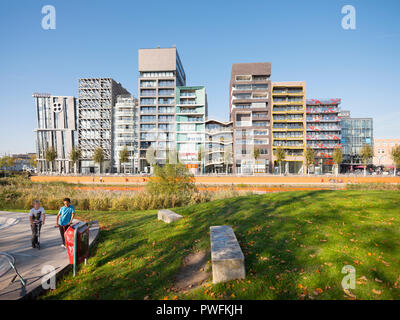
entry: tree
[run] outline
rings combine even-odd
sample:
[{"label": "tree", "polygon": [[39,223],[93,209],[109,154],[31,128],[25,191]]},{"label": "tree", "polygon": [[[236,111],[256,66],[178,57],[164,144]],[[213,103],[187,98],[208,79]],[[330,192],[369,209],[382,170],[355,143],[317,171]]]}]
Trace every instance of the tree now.
[{"label": "tree", "polygon": [[232,165],[233,163],[233,151],[231,146],[229,145],[225,148],[224,153],[224,161],[226,168],[226,172],[228,175],[228,171],[229,165]]},{"label": "tree", "polygon": [[95,149],[93,158],[94,162],[99,164],[99,172],[101,175],[102,171],[102,164],[104,161],[104,152],[102,148],[100,147],[99,147]]},{"label": "tree", "polygon": [[200,163],[200,170],[202,174],[204,172],[203,167],[204,169],[203,163],[204,165],[204,157],[205,153],[203,147],[204,146],[200,146],[198,149],[197,156],[197,161],[201,162]]},{"label": "tree", "polygon": [[13,157],[7,156],[3,156],[5,157],[0,158],[0,167],[2,167],[4,171],[4,175],[6,178],[6,173],[7,169],[15,165],[15,159]]},{"label": "tree", "polygon": [[391,152],[391,156],[393,160],[394,164],[394,175],[396,175],[396,170],[399,165],[400,167],[400,145],[396,145],[392,148]]},{"label": "tree", "polygon": [[29,163],[31,167],[36,168],[37,166],[37,156],[36,154],[34,155],[30,158]]},{"label": "tree", "polygon": [[366,176],[366,168],[369,161],[373,158],[374,154],[372,147],[368,144],[364,144],[364,145],[361,150],[360,154],[363,161],[364,167],[364,176]]},{"label": "tree", "polygon": [[57,153],[54,147],[50,147],[45,150],[45,160],[47,164],[50,164],[51,168],[51,172],[53,172],[54,168],[54,161],[55,161],[57,157]]},{"label": "tree", "polygon": [[333,153],[333,160],[336,166],[336,176],[339,172],[339,170],[340,164],[341,164],[343,160],[343,156],[342,149],[340,147],[336,147]]},{"label": "tree", "polygon": [[79,148],[75,147],[73,147],[70,152],[69,157],[74,166],[74,171],[76,175],[77,172],[77,164],[78,164],[81,157],[81,152]]},{"label": "tree", "polygon": [[[258,147],[254,147],[253,151],[253,155],[255,162],[253,169],[253,175],[254,173],[254,167],[256,166],[257,162],[258,159],[260,155],[260,151]],[[257,171],[258,173],[258,170]]]},{"label": "tree", "polygon": [[305,151],[305,161],[307,173],[308,176],[309,174],[309,166],[313,164],[314,164],[315,160],[315,151],[312,149],[307,147]]},{"label": "tree", "polygon": [[279,164],[279,169],[280,175],[282,174],[281,167],[282,161],[285,159],[286,155],[286,154],[283,148],[282,147],[278,147],[276,150],[275,154],[276,160]]},{"label": "tree", "polygon": [[[146,151],[146,161],[152,166],[156,164],[155,151],[153,146],[151,144],[150,146]],[[167,157],[169,163],[169,156],[168,158]]]},{"label": "tree", "polygon": [[194,182],[194,177],[189,171],[184,164],[180,163],[174,164],[167,163],[166,165],[162,167],[154,164],[154,174],[149,181],[146,186],[147,191],[151,194],[157,194],[164,195],[169,197],[173,195],[176,196],[191,196],[196,190]]},{"label": "tree", "polygon": [[126,168],[125,164],[129,161],[129,152],[126,146],[121,150],[120,151],[119,155],[120,161],[120,165],[123,164],[124,170],[124,175],[126,172]]}]

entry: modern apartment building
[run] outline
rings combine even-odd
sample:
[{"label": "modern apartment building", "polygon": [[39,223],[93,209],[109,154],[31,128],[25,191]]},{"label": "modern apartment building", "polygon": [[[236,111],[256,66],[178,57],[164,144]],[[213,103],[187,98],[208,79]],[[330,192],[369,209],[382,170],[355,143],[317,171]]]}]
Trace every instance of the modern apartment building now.
[{"label": "modern apartment building", "polygon": [[[251,174],[255,171],[264,172],[270,172],[271,156],[271,128],[270,124],[271,118],[271,83],[270,79],[271,73],[271,64],[267,62],[260,63],[241,63],[233,64],[231,73],[229,93],[229,101],[230,121],[232,121],[234,133],[233,153],[234,153],[233,169],[234,173],[241,174]],[[256,148],[259,150],[260,156],[255,160],[254,153]]]},{"label": "modern apartment building", "polygon": [[339,115],[339,104],[341,103],[341,99],[335,98],[337,99],[306,99],[306,133],[307,147],[313,149],[315,152],[316,157],[315,166],[315,173],[319,174],[324,173],[332,172],[334,163],[332,158],[334,150],[337,148],[341,148],[341,129]]},{"label": "modern apartment building", "polygon": [[153,162],[160,164],[165,164],[167,160],[167,152],[176,151],[176,86],[186,86],[186,76],[178,53],[176,47],[171,48],[139,49],[138,56],[138,68],[139,74],[138,81],[139,103],[139,168],[140,172],[150,172],[152,163],[150,163],[149,154]]},{"label": "modern apartment building", "polygon": [[[138,172],[138,160],[139,156],[138,149],[138,127],[137,104],[137,99],[130,95],[118,95],[116,101],[116,103],[113,109],[113,153],[114,165],[113,172],[136,173]],[[126,148],[129,155],[129,161],[126,163],[120,163],[120,152]]]},{"label": "modern apartment building", "polygon": [[129,94],[129,92],[118,83],[110,78],[84,78],[79,79],[78,122],[78,145],[81,151],[82,155],[81,167],[82,173],[93,173],[98,172],[99,167],[93,160],[94,151],[99,147],[103,149],[105,161],[102,165],[104,172],[111,172],[113,165],[113,132],[112,128],[113,118],[113,109],[118,95]]},{"label": "modern apartment building", "polygon": [[285,158],[281,166],[283,172],[287,174],[300,174],[304,172],[305,166],[305,160],[304,153],[306,145],[306,86],[305,82],[273,82],[272,85],[272,146],[273,150],[274,172],[278,172],[278,164],[275,156],[277,148],[282,148],[285,153]]},{"label": "modern apartment building", "polygon": [[233,126],[232,122],[223,122],[212,119],[208,119],[205,124],[206,134],[206,146],[203,160],[204,168],[203,172],[208,173],[232,173],[232,168],[234,160],[233,157]]},{"label": "modern apartment building", "polygon": [[202,153],[205,149],[205,121],[208,115],[208,110],[206,90],[204,86],[195,86],[191,87],[181,86],[176,87],[176,128],[177,150],[180,161],[186,165],[193,173],[197,173],[201,171],[201,157]]},{"label": "modern apartment building", "polygon": [[366,144],[373,146],[373,118],[350,118],[350,111],[343,111],[338,114],[341,119],[342,135],[342,143],[343,161],[342,166],[346,170],[353,170],[355,165],[356,166],[362,165],[361,151],[362,147]]},{"label": "modern apartment building", "polygon": [[380,166],[388,168],[394,168],[394,164],[395,165],[391,156],[391,152],[393,147],[397,145],[400,145],[400,139],[374,139],[374,153],[373,164],[376,166]]},{"label": "modern apartment building", "polygon": [[[71,96],[56,96],[48,94],[38,93],[33,94],[36,110],[37,128],[34,130],[36,139],[36,150],[38,171],[41,172],[52,170],[59,173],[68,173],[72,171],[72,165],[69,158],[70,151],[76,144],[77,140],[76,131],[76,99]],[[54,148],[57,154],[54,168],[50,168],[45,156],[47,148]]]}]

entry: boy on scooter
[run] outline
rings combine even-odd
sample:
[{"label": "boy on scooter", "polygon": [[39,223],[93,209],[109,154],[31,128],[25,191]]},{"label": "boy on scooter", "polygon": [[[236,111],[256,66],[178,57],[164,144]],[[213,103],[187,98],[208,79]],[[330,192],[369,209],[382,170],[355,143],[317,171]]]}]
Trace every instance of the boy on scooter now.
[{"label": "boy on scooter", "polygon": [[32,248],[36,248],[35,247],[39,248],[40,244],[39,240],[40,230],[42,226],[45,222],[45,210],[40,205],[40,201],[36,199],[33,203],[33,208],[30,210],[29,215],[30,222],[32,233]]}]

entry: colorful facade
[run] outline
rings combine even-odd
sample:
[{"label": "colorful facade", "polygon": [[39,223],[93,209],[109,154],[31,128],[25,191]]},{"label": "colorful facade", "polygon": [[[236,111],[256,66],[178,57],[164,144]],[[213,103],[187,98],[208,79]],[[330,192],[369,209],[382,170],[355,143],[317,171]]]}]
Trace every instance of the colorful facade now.
[{"label": "colorful facade", "polygon": [[276,160],[276,151],[279,147],[283,149],[285,153],[285,158],[281,166],[284,173],[297,174],[304,173],[305,165],[304,153],[306,145],[306,103],[305,99],[306,93],[306,86],[305,82],[272,82],[272,143],[274,166],[274,172],[278,172],[278,168],[279,164]]},{"label": "colorful facade", "polygon": [[332,157],[333,153],[336,148],[341,148],[341,128],[339,115],[339,104],[341,103],[341,99],[307,99],[306,104],[306,134],[307,146],[315,151],[316,160],[315,163],[315,169],[316,173],[325,173],[332,172],[333,166],[334,165]]},{"label": "colorful facade", "polygon": [[176,99],[177,103],[176,108],[176,146],[179,160],[186,165],[189,169],[195,173],[200,170],[201,164],[201,159],[199,159],[199,153],[205,149],[205,121],[207,117],[207,100],[206,91],[204,86],[193,86],[189,87],[185,86],[178,86],[176,89]]}]

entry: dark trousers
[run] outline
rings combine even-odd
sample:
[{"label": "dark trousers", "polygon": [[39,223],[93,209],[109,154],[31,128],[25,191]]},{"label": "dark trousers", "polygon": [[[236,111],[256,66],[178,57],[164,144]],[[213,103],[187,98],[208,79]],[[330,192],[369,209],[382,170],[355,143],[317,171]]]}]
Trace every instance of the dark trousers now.
[{"label": "dark trousers", "polygon": [[37,243],[38,245],[38,237],[41,227],[41,223],[39,224],[31,224],[32,236],[32,240],[31,238],[32,244],[34,247]]},{"label": "dark trousers", "polygon": [[65,239],[64,234],[68,228],[69,226],[70,225],[61,226],[60,224],[59,229],[62,240],[64,246],[65,244]]}]

